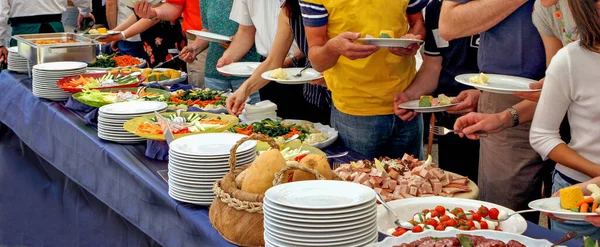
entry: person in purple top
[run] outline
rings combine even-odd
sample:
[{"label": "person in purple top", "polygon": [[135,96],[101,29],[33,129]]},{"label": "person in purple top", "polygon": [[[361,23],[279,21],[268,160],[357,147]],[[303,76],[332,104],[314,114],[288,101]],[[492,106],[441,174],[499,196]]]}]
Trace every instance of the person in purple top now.
[{"label": "person in purple top", "polygon": [[[538,154],[529,145],[529,132],[532,113],[536,107],[536,103],[531,101],[522,101],[516,96],[482,92],[479,99],[478,110],[481,114],[470,113],[458,119],[454,127],[458,130],[463,130],[468,138],[479,139],[472,129],[483,129],[493,134],[480,140],[480,160],[478,184],[480,188],[480,200],[497,203],[515,210],[526,209],[529,202],[540,197],[543,179],[554,168],[550,165],[545,165]],[[483,73],[510,75],[539,80],[544,77],[545,67],[545,52],[541,38],[532,21],[534,0],[452,0],[443,2],[439,26],[440,35],[447,41],[480,33],[481,37],[478,55],[478,64]],[[539,215],[533,214],[528,219],[536,222]],[[495,119],[486,118],[481,116],[494,116]]]}]

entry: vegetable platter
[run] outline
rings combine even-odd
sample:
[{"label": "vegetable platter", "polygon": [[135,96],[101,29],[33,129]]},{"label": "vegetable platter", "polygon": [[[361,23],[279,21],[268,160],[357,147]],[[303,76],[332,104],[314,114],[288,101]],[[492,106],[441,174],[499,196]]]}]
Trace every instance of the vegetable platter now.
[{"label": "vegetable platter", "polygon": [[116,74],[108,72],[109,73],[99,73],[85,74],[65,77],[57,81],[57,86],[63,90],[70,93],[76,93],[80,92],[84,89],[103,89],[122,88],[137,87],[146,79],[144,76],[140,75],[135,76],[124,73],[120,73]]},{"label": "vegetable platter", "polygon": [[106,55],[102,54],[97,56],[94,62],[88,65],[88,70],[105,70],[103,71],[114,69],[130,68],[134,67],[141,68],[146,67],[147,64],[145,60],[141,58],[137,58],[127,55],[119,55],[115,53],[111,55]]},{"label": "vegetable platter", "polygon": [[[324,157],[328,156],[320,149],[310,145],[297,142],[287,142],[289,143],[280,144],[280,150],[285,160],[296,160],[297,158],[301,158],[309,154],[315,154]],[[271,149],[268,143],[264,142],[257,142],[257,151],[260,153]]]},{"label": "vegetable platter", "polygon": [[[235,116],[222,114],[216,114],[200,112],[182,112],[180,117],[177,117],[176,113],[170,112],[172,113],[162,113],[174,130],[173,134],[175,138],[179,138],[185,136],[204,133],[221,132],[236,124],[238,120]],[[156,116],[152,115],[146,115],[148,116],[137,117],[127,121],[124,125],[124,129],[127,131],[143,138],[154,140],[164,141],[165,139],[162,130],[157,121]]]},{"label": "vegetable platter", "polygon": [[201,110],[206,112],[217,113],[226,113],[226,99],[227,97],[225,93],[221,91],[214,90],[207,88],[203,89],[199,88],[194,88],[187,90],[177,90],[171,93],[168,105],[168,109],[173,110],[181,109],[184,110],[188,110],[189,107],[195,107]]},{"label": "vegetable platter", "polygon": [[228,130],[231,132],[248,135],[259,132],[264,135],[274,138],[278,143],[282,143],[296,134],[299,135],[298,141],[319,148],[324,148],[332,144],[338,138],[338,132],[329,126],[323,125],[319,123],[313,123],[308,121],[298,120],[287,120],[279,121],[270,119],[266,119],[261,121],[250,123],[245,123],[237,124]]},{"label": "vegetable platter", "polygon": [[[142,74],[148,78],[143,84],[148,85],[151,83],[157,83],[162,86],[165,85],[172,85],[178,83],[184,82],[187,78],[187,73],[183,71],[165,68],[159,68],[151,69],[147,68],[142,70]],[[157,76],[157,79],[153,78]]]},{"label": "vegetable platter", "polygon": [[74,94],[72,97],[76,100],[86,105],[98,108],[109,104],[128,101],[167,101],[169,97],[169,92],[160,89],[148,88],[142,90],[139,95],[137,94],[138,88],[134,87],[135,88],[118,88],[94,90],[84,90],[81,92]]}]

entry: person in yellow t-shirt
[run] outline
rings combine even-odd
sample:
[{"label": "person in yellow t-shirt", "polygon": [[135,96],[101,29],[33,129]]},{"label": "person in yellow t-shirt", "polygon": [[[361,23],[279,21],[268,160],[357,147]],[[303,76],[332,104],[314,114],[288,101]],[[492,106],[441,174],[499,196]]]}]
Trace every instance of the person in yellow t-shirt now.
[{"label": "person in yellow t-shirt", "polygon": [[406,122],[394,115],[395,100],[412,82],[416,73],[414,56],[420,46],[415,44],[407,48],[379,48],[372,45],[365,45],[353,41],[367,35],[378,37],[381,30],[391,30],[395,37],[423,39],[425,31],[421,10],[427,5],[428,0],[379,0],[375,1],[353,0],[302,0],[300,4],[309,46],[309,59],[314,69],[323,71],[328,88],[332,91],[333,104],[330,123],[339,131],[340,138],[348,148],[371,158],[380,156],[401,157],[405,152],[422,158],[423,121],[420,116]]}]

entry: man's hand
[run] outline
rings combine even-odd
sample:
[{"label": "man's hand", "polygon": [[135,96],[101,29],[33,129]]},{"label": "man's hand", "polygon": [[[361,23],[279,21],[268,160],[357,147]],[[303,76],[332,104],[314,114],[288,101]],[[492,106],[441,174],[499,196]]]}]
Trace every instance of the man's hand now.
[{"label": "man's hand", "polygon": [[230,38],[231,42],[223,42],[219,43],[220,46],[225,48],[225,49],[229,48],[229,47],[235,36],[231,36]]},{"label": "man's hand", "polygon": [[[391,53],[396,55],[399,56],[415,56],[418,51],[420,47],[420,43],[416,43],[412,44],[406,48],[396,47],[388,48]],[[405,34],[402,38],[409,39],[416,39],[420,40],[423,38],[419,35],[409,34]]]},{"label": "man's hand", "polygon": [[123,36],[122,37],[121,33],[117,33],[115,34],[110,35],[100,38],[98,38],[98,41],[104,43],[104,44],[109,43],[110,43],[122,40]]},{"label": "man's hand", "polygon": [[399,108],[399,105],[405,102],[407,102],[411,100],[405,93],[396,93],[394,97],[394,110],[395,114],[403,120],[408,121],[412,120],[420,114],[418,113],[417,113],[411,110],[403,109]]},{"label": "man's hand", "polygon": [[134,6],[134,10],[136,14],[137,15],[141,18],[143,18],[152,19],[157,17],[157,11],[153,9],[151,4],[148,1],[144,0],[140,0],[142,1],[137,1]]},{"label": "man's hand", "polygon": [[335,53],[346,57],[352,60],[358,59],[365,58],[376,52],[379,48],[373,45],[365,45],[352,43],[360,37],[360,33],[344,32],[335,37],[327,42],[327,46],[331,47]]},{"label": "man's hand", "polygon": [[112,41],[110,44],[110,46],[113,52],[119,52],[118,41]]},{"label": "man's hand", "polygon": [[480,94],[479,90],[472,89],[470,90],[466,90],[461,92],[451,103],[459,103],[457,106],[449,107],[445,110],[449,113],[454,114],[459,114],[463,115],[477,110],[478,103]]},{"label": "man's hand", "polygon": [[[585,221],[586,221],[592,224],[596,227],[600,227],[600,215],[596,216],[589,216],[585,217]],[[598,214],[600,214],[600,210],[597,209],[596,212]]]},{"label": "man's hand", "polygon": [[[87,18],[80,13],[78,16],[78,28],[81,29],[82,27],[82,23],[84,18]],[[88,17],[92,18],[95,24],[96,19],[95,21],[95,16],[91,13],[89,13]]]},{"label": "man's hand", "polygon": [[[454,125],[454,130],[463,131],[457,134],[461,137],[466,137],[473,140],[479,140],[479,135],[475,133],[483,131],[491,134],[499,132],[509,127],[506,123],[505,119],[508,117],[510,119],[510,114],[506,112],[491,114],[475,113],[473,112],[468,114],[457,119]],[[504,114],[508,114],[509,116],[505,116]]]},{"label": "man's hand", "polygon": [[[226,65],[233,63],[233,59],[226,57],[221,57],[217,62],[216,68],[220,68]],[[229,74],[227,74],[219,72],[221,75],[226,76],[232,76]]]},{"label": "man's hand", "polygon": [[248,97],[244,95],[243,94],[243,90],[238,89],[226,99],[226,105],[227,109],[230,114],[237,115],[241,114],[245,107],[245,103]]},{"label": "man's hand", "polygon": [[[534,102],[538,102],[541,95],[541,91],[536,91],[538,92],[517,92],[513,93],[515,96],[525,100],[529,100]],[[540,81],[531,83],[529,85],[530,89],[542,89],[544,82],[545,78],[542,78]]]},{"label": "man's hand", "polygon": [[3,63],[7,63],[8,59],[8,51],[6,47],[7,46],[1,46],[0,49],[0,64]]},{"label": "man's hand", "polygon": [[184,47],[180,53],[180,54],[179,58],[187,63],[193,63],[195,60],[199,52],[197,47],[191,43]]}]

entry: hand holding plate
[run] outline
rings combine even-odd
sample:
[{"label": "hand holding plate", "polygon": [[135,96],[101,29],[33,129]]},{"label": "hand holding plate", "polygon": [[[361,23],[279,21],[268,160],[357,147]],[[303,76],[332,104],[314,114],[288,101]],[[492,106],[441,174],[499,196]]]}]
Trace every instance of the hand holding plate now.
[{"label": "hand holding plate", "polygon": [[[538,102],[541,95],[541,91],[538,91],[534,92],[515,92],[514,94],[515,96],[525,100],[529,100],[534,102]],[[545,78],[542,78],[541,80],[537,82],[533,82],[529,84],[530,89],[542,89],[544,82]]]},{"label": "hand holding plate", "polygon": [[[391,53],[396,55],[399,56],[415,56],[418,51],[420,47],[420,43],[415,43],[410,45],[406,48],[396,47],[388,48]],[[413,39],[420,40],[423,38],[419,35],[409,34],[405,34],[402,38],[407,39]]]},{"label": "hand holding plate", "polygon": [[477,110],[478,102],[480,94],[480,90],[471,89],[473,90],[466,90],[461,92],[451,103],[459,103],[457,106],[449,107],[445,110],[449,113],[454,114],[459,114],[463,115]]},{"label": "hand holding plate", "polygon": [[345,32],[340,34],[332,39],[328,41],[328,46],[332,47],[334,51],[338,54],[346,57],[352,60],[369,57],[372,54],[376,52],[379,48],[373,45],[367,45],[352,43],[360,37],[360,33]]},{"label": "hand holding plate", "polygon": [[420,114],[412,110],[405,109],[399,108],[399,105],[405,102],[407,102],[411,100],[406,93],[396,93],[394,97],[394,113],[403,120],[406,121],[410,121],[412,120]]}]

